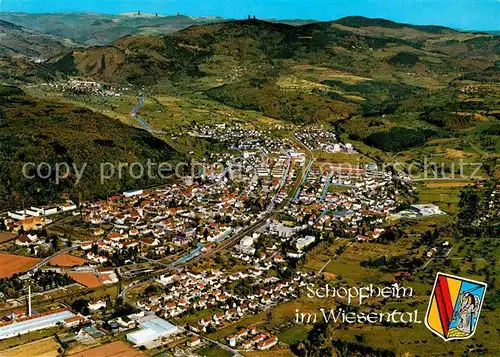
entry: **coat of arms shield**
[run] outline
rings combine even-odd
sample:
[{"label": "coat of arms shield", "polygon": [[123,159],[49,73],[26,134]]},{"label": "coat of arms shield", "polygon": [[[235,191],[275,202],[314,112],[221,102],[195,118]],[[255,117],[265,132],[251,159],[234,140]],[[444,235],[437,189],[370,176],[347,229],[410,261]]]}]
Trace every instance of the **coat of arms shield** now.
[{"label": "coat of arms shield", "polygon": [[446,341],[470,338],[475,332],[484,298],[487,284],[485,283],[442,273],[438,273],[435,282],[431,295],[425,321],[426,327]]}]

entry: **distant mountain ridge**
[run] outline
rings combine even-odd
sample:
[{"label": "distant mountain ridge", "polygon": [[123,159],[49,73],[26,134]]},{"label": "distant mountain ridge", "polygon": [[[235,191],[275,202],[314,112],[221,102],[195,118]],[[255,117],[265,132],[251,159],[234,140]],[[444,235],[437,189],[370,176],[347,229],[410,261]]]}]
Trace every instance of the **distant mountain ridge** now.
[{"label": "distant mountain ridge", "polygon": [[[211,98],[237,108],[259,111],[270,117],[301,123],[344,119],[357,113],[383,113],[393,111],[394,104],[417,94],[426,86],[444,86],[458,78],[483,78],[499,59],[500,36],[460,32],[443,27],[410,26],[385,20],[353,17],[330,22],[314,22],[298,26],[255,19],[227,21],[191,26],[169,34],[126,35],[106,46],[92,46],[64,49],[45,62],[37,63],[26,61],[21,70],[11,59],[0,63],[3,77],[10,83],[46,81],[51,79],[75,76],[120,85],[132,85],[156,91],[172,91],[176,93],[201,92]],[[96,18],[99,23],[115,20]]]},{"label": "distant mountain ridge", "polygon": [[114,15],[90,13],[60,13],[38,14],[16,13],[0,13],[0,19],[41,32],[65,37],[82,44],[89,45],[107,45],[127,35],[152,34],[168,34],[193,25],[210,23],[222,21],[221,17],[194,18],[182,15],[164,16],[155,16],[155,14],[140,15],[126,14]]},{"label": "distant mountain ridge", "polygon": [[[411,68],[420,63],[422,70],[443,74],[447,72],[463,72],[467,67],[479,69],[491,66],[500,42],[500,37],[464,34],[445,28],[430,28],[431,32],[420,31],[421,27],[393,31],[386,33],[379,28],[366,27],[352,28],[344,26],[338,28],[339,22],[320,22],[297,26],[251,19],[253,20],[226,21],[213,24],[192,26],[168,35],[126,36],[105,47],[92,47],[67,53],[50,61],[55,68],[68,74],[85,76],[102,80],[120,83],[151,84],[165,79],[178,81],[180,77],[198,78],[215,74],[227,76],[227,66],[246,66],[246,77],[275,71],[278,65],[275,61],[292,60],[298,62],[331,62],[333,68],[370,76],[377,70],[392,65],[394,71]],[[374,19],[356,18],[343,19],[342,23],[351,23],[353,19],[355,25],[390,24],[394,27],[407,25]],[[465,65],[460,64],[461,56],[467,56],[468,51],[474,54]],[[375,50],[394,54],[380,58],[372,56]],[[457,35],[458,40],[449,40],[449,32]],[[440,41],[439,31],[446,31],[446,36]],[[425,25],[424,30],[430,29]]]},{"label": "distant mountain ridge", "polygon": [[78,45],[71,41],[59,36],[46,34],[6,21],[0,19],[0,55],[21,55],[30,58],[35,58],[44,59],[61,52],[68,48],[77,47]]},{"label": "distant mountain ridge", "polygon": [[[164,16],[155,14],[131,13],[113,15],[105,14],[75,12],[77,13],[51,13],[45,14],[11,13],[0,13],[0,19],[47,34],[52,34],[71,39],[75,42],[90,45],[107,45],[127,35],[156,34],[168,34],[190,26],[207,24],[233,20],[216,16],[198,17],[191,17],[179,14]],[[438,34],[448,31],[458,31],[447,27],[435,25],[418,25],[398,23],[390,20],[375,18],[369,18],[361,16],[349,16],[328,22],[340,25],[361,29],[369,27],[376,27],[388,29],[401,29],[405,28],[428,33]],[[320,22],[312,19],[305,20],[301,19],[267,19],[271,22],[288,24],[296,26]]]},{"label": "distant mountain ridge", "polygon": [[448,27],[443,26],[431,25],[416,25],[404,23],[400,23],[385,19],[381,18],[369,18],[361,16],[347,16],[334,21],[333,22],[347,26],[356,28],[376,26],[380,27],[400,29],[405,27],[414,29],[425,32],[434,33],[441,33],[445,31],[457,32],[458,31]]},{"label": "distant mountain ridge", "polygon": [[7,21],[1,20],[0,21],[0,27],[5,28],[9,28],[13,30],[22,30],[23,27]]}]

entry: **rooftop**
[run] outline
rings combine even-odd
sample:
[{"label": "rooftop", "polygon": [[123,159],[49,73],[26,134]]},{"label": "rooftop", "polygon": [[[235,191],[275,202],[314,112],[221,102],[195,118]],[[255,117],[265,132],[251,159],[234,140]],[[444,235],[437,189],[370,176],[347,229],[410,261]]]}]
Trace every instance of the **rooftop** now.
[{"label": "rooftop", "polygon": [[0,339],[3,339],[36,330],[45,328],[51,325],[62,322],[67,319],[75,316],[73,313],[67,310],[64,310],[38,317],[35,317],[30,319],[12,323],[8,325],[0,326]]}]

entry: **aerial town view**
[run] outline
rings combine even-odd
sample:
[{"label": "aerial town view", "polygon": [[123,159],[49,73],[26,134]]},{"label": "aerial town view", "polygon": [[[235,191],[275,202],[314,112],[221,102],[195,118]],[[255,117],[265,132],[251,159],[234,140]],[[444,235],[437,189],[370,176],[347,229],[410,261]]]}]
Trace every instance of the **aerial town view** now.
[{"label": "aerial town view", "polygon": [[0,357],[151,357],[192,356],[211,357],[500,356],[500,264],[500,2],[496,0],[246,1],[114,1],[2,0],[0,16]]}]

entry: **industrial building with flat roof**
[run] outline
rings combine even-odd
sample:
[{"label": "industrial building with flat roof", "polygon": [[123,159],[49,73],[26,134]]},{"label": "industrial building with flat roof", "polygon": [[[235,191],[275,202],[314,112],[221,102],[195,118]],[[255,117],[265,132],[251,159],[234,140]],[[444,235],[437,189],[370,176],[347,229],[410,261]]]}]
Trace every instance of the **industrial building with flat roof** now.
[{"label": "industrial building with flat roof", "polygon": [[53,311],[29,316],[25,318],[0,325],[0,339],[5,339],[34,331],[56,326],[58,324],[63,323],[66,319],[74,317],[76,316],[72,312],[66,309],[59,309]]},{"label": "industrial building with flat roof", "polygon": [[171,324],[167,321],[154,315],[149,315],[137,321],[140,325],[140,330],[127,334],[127,339],[136,345],[143,345],[163,337],[165,337],[176,333],[180,331],[176,326]]}]

